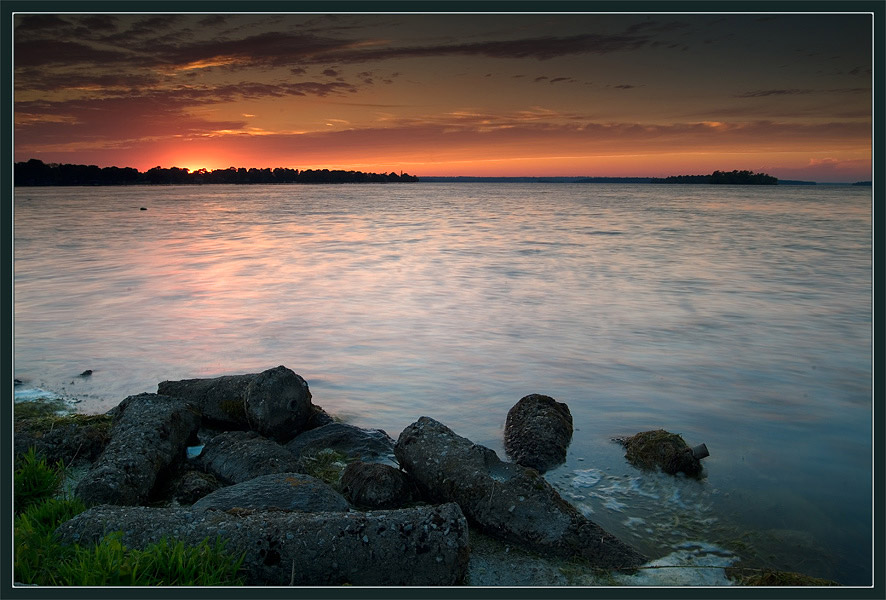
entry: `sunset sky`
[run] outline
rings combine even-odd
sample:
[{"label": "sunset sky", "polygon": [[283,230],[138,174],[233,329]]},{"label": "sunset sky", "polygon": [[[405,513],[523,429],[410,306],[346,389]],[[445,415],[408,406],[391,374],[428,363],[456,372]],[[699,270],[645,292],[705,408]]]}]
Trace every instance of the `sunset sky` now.
[{"label": "sunset sky", "polygon": [[14,20],[14,158],[107,166],[209,168],[246,167],[337,168],[379,172],[404,171],[415,175],[660,176],[740,169],[762,171],[783,179],[848,182],[871,179],[872,75],[872,17],[866,14],[789,15],[693,14],[495,14],[17,14]]}]

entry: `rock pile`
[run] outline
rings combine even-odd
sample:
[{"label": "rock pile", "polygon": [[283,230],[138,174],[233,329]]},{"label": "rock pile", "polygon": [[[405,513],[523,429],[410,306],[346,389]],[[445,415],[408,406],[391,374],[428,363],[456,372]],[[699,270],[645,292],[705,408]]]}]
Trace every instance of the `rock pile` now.
[{"label": "rock pile", "polygon": [[[57,529],[64,542],[91,542],[112,531],[123,531],[123,544],[140,549],[166,536],[191,544],[221,536],[230,552],[246,555],[244,567],[250,585],[458,585],[466,576],[469,556],[468,527],[539,553],[585,559],[591,567],[627,569],[640,565],[646,558],[583,516],[548,484],[539,472],[563,459],[573,431],[568,407],[537,393],[522,399],[508,415],[507,444],[520,464],[501,461],[493,450],[472,443],[433,419],[424,416],[401,432],[396,442],[382,430],[367,430],[335,422],[312,402],[307,382],[284,366],[255,374],[162,382],[156,394],[132,395],[108,413],[114,420],[109,442],[76,489],[90,508]],[[324,455],[341,468],[325,483],[310,474]],[[190,458],[188,450],[202,446],[198,456]]]}]

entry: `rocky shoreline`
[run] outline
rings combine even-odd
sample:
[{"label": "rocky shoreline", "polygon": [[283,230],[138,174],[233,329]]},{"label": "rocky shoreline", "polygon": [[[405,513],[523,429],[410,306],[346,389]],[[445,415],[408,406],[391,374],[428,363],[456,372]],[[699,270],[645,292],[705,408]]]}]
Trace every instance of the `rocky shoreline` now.
[{"label": "rocky shoreline", "polygon": [[[105,415],[86,418],[60,435],[17,426],[15,444],[17,454],[33,445],[53,459],[80,465],[83,472],[73,491],[89,508],[56,529],[62,543],[91,543],[112,532],[122,532],[122,544],[141,549],[165,536],[191,543],[218,536],[226,540],[231,551],[244,554],[247,585],[272,586],[297,585],[446,586],[475,583],[469,573],[473,547],[487,547],[487,554],[473,557],[488,566],[496,561],[488,549],[500,544],[553,560],[579,561],[590,570],[630,571],[648,559],[579,513],[540,474],[563,458],[572,434],[568,407],[536,393],[521,400],[505,428],[513,463],[500,460],[494,451],[471,442],[430,417],[421,417],[394,440],[385,431],[364,429],[338,422],[313,403],[307,382],[283,365],[261,373],[160,383],[157,392],[129,396]],[[564,426],[546,427],[552,416]]]}]

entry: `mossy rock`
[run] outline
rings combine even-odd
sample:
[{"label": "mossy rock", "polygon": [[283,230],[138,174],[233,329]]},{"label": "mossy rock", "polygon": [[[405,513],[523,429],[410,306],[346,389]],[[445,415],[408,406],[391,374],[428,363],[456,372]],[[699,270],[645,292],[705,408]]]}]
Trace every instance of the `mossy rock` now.
[{"label": "mossy rock", "polygon": [[51,401],[19,403],[14,406],[14,446],[16,455],[20,455],[32,446],[53,462],[60,460],[67,465],[95,460],[110,440],[113,418],[107,415],[88,415],[76,413],[60,414],[58,402]]},{"label": "mossy rock", "polygon": [[680,435],[671,433],[660,429],[651,431],[642,432],[630,437],[619,440],[626,448],[625,458],[635,466],[642,469],[654,469],[659,468],[666,473],[671,474],[682,472],[691,477],[700,477],[702,470],[701,462],[694,457],[691,449]]},{"label": "mossy rock", "polygon": [[739,567],[730,567],[726,569],[726,576],[735,581],[737,585],[744,586],[837,586],[841,585],[834,581],[810,576],[794,572],[781,571],[765,569],[761,570],[746,570]]}]

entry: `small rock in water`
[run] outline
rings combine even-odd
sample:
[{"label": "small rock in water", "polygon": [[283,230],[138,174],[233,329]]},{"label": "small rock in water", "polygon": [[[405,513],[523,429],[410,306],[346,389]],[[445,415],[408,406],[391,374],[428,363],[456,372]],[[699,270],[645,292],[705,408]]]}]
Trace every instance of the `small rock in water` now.
[{"label": "small rock in water", "polygon": [[90,369],[88,369],[84,371],[78,376],[83,378],[91,376],[93,373],[94,372]]},{"label": "small rock in water", "polygon": [[23,381],[18,379],[14,379],[14,384],[15,386],[19,386],[23,384]]},{"label": "small rock in water", "polygon": [[507,454],[518,464],[535,469],[542,473],[564,462],[573,432],[572,418],[567,404],[558,402],[549,396],[538,394],[531,394],[524,397],[510,409],[507,415],[504,433],[504,444]]},{"label": "small rock in water", "polygon": [[699,459],[709,455],[706,447],[698,446],[696,451],[688,446],[681,436],[662,430],[653,430],[639,433],[633,436],[616,440],[626,447],[626,459],[635,466],[642,469],[652,469],[659,468],[664,472],[673,475],[681,471],[691,477],[699,477],[703,470]]},{"label": "small rock in water", "polygon": [[149,210],[145,207],[141,207],[140,210],[142,211],[144,211]]}]

